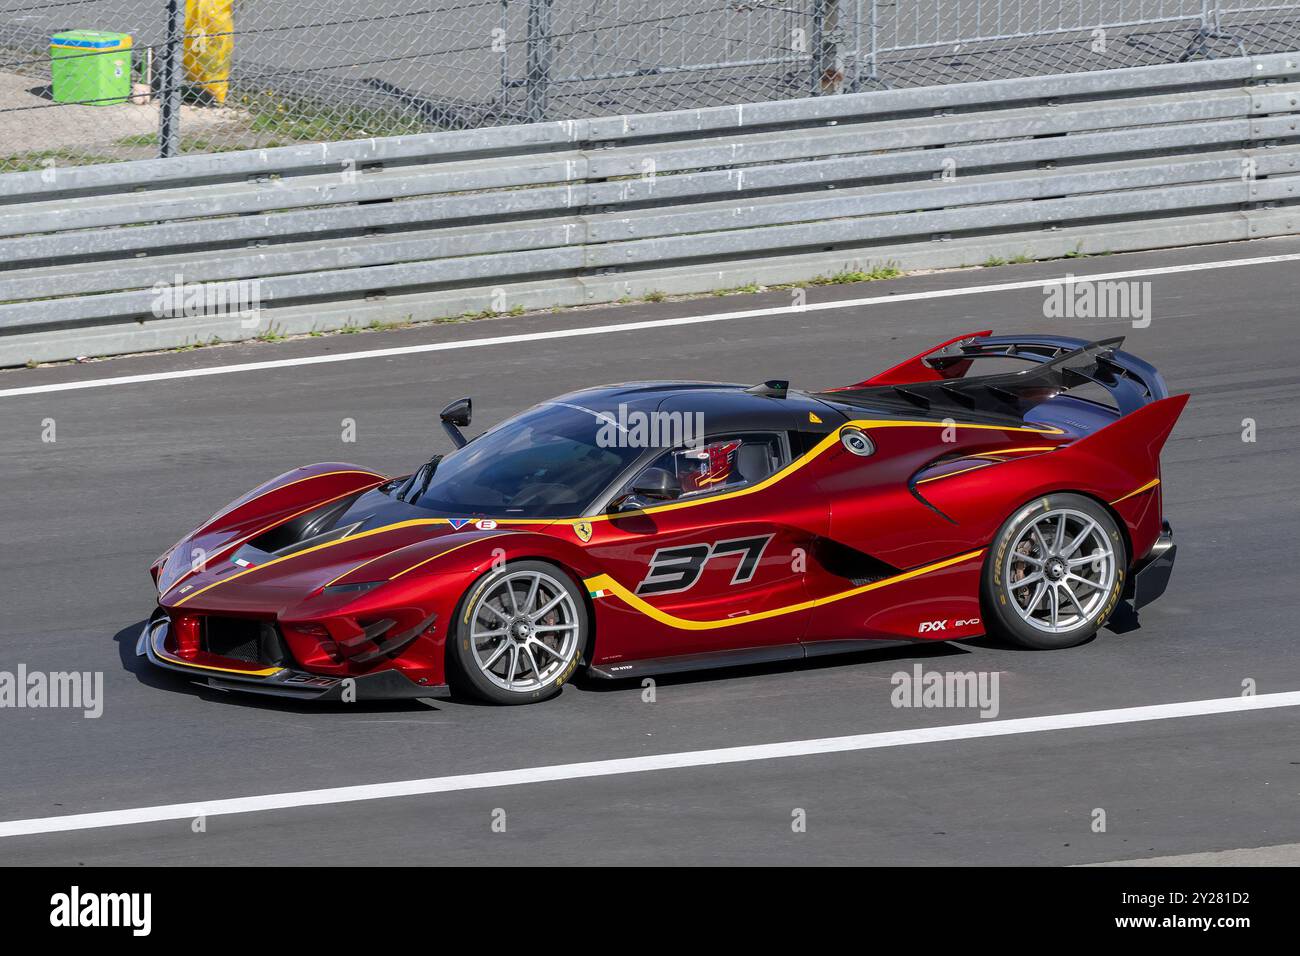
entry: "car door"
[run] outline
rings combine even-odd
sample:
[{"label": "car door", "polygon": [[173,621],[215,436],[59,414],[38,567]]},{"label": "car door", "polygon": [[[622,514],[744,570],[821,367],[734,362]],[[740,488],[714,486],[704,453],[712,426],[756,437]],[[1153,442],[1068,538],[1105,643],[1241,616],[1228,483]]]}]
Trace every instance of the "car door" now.
[{"label": "car door", "polygon": [[[706,437],[702,445],[665,452],[642,467],[667,469],[681,484],[682,494],[674,500],[637,502],[638,510],[611,514],[588,550],[618,586],[619,593],[601,599],[621,600],[628,610],[618,639],[627,658],[651,658],[709,651],[798,644],[809,618],[804,578],[810,544],[827,517],[824,504],[797,493],[798,469],[791,469],[790,436],[783,431],[721,433]],[[615,495],[615,501],[635,485],[635,476]]]}]

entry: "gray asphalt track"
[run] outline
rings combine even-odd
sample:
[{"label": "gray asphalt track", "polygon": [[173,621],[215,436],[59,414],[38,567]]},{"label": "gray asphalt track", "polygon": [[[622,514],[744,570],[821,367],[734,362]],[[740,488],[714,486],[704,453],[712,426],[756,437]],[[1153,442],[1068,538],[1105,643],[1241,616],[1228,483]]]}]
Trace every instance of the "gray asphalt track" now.
[{"label": "gray asphalt track", "polygon": [[[0,582],[0,670],[103,670],[105,715],[90,721],[73,711],[0,709],[0,818],[5,820],[977,721],[974,711],[894,709],[889,676],[918,662],[929,669],[998,671],[1002,719],[1237,696],[1248,679],[1263,693],[1300,690],[1297,577],[1300,357],[1296,325],[1300,264],[1286,263],[1152,276],[1152,325],[1045,320],[1036,289],[53,393],[0,397]],[[580,683],[545,705],[501,710],[450,702],[318,708],[222,696],[140,669],[130,649],[153,600],[146,565],[202,517],[257,482],[308,461],[347,460],[399,473],[443,445],[434,410],[461,393],[476,397],[476,429],[565,388],[655,376],[751,381],[783,376],[804,387],[846,384],[957,333],[985,328],[1101,336],[1120,334],[1192,400],[1164,454],[1165,504],[1180,543],[1175,579],[1162,601],[1076,650],[1035,654],[984,641],[660,679],[656,703],[642,703],[639,685]],[[1300,844],[1300,713],[1288,709],[925,745],[210,818],[202,834],[183,821],[0,840],[0,863],[293,863],[1088,863]],[[789,293],[777,292],[121,359],[103,363],[0,373],[1,388],[786,304]],[[949,273],[809,292],[814,301],[1299,252],[1300,240],[1277,241]],[[357,443],[340,442],[342,419],[356,419]],[[792,809],[807,811],[807,833],[791,832]],[[1241,441],[1244,418],[1257,421],[1258,442]],[[1089,828],[1096,808],[1107,811],[1106,833]],[[492,812],[506,810],[507,832],[492,832]],[[45,419],[54,419],[57,442],[41,442]],[[1295,847],[1262,857],[1295,859]]]}]

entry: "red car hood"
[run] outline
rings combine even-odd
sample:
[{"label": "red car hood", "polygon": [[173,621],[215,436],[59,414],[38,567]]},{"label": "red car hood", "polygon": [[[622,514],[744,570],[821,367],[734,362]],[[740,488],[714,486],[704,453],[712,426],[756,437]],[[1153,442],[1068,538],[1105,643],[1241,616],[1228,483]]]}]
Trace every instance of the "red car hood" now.
[{"label": "red car hood", "polygon": [[[178,544],[161,572],[160,605],[169,610],[284,616],[306,601],[319,597],[328,585],[385,581],[409,573],[438,573],[439,557],[464,545],[505,531],[495,520],[445,516],[395,501],[379,491],[363,493],[338,517],[334,527],[357,526],[345,537],[316,544],[304,541],[296,552],[274,554],[258,549],[254,543],[276,526],[265,527],[255,535],[234,540],[219,527],[202,527]],[[186,554],[210,555],[195,568],[186,566]],[[530,530],[543,530],[547,523],[529,524]]]}]

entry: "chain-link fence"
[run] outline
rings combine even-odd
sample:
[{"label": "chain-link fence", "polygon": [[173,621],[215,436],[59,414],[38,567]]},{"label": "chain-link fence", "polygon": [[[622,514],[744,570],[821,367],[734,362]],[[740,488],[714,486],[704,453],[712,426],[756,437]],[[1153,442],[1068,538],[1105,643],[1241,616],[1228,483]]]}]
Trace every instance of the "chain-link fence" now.
[{"label": "chain-link fence", "polygon": [[526,122],[752,102],[873,89],[1104,69],[1300,48],[1300,4],[1236,0],[659,0],[372,0],[366,6],[340,0],[298,4],[268,0],[0,0],[0,171]]}]

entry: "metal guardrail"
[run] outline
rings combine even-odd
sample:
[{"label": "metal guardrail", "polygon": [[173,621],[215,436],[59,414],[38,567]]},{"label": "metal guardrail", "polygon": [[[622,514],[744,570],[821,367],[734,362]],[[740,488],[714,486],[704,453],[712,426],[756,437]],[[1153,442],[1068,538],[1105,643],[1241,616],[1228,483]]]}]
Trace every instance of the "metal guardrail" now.
[{"label": "metal guardrail", "polygon": [[[1296,190],[1300,182],[1300,54],[1277,54],[1103,72],[885,91],[656,114],[602,118],[0,175],[0,365],[388,322],[557,307],[784,282],[893,264],[907,269],[1222,241],[1300,232]],[[254,309],[234,311],[226,291],[235,284]]]}]

